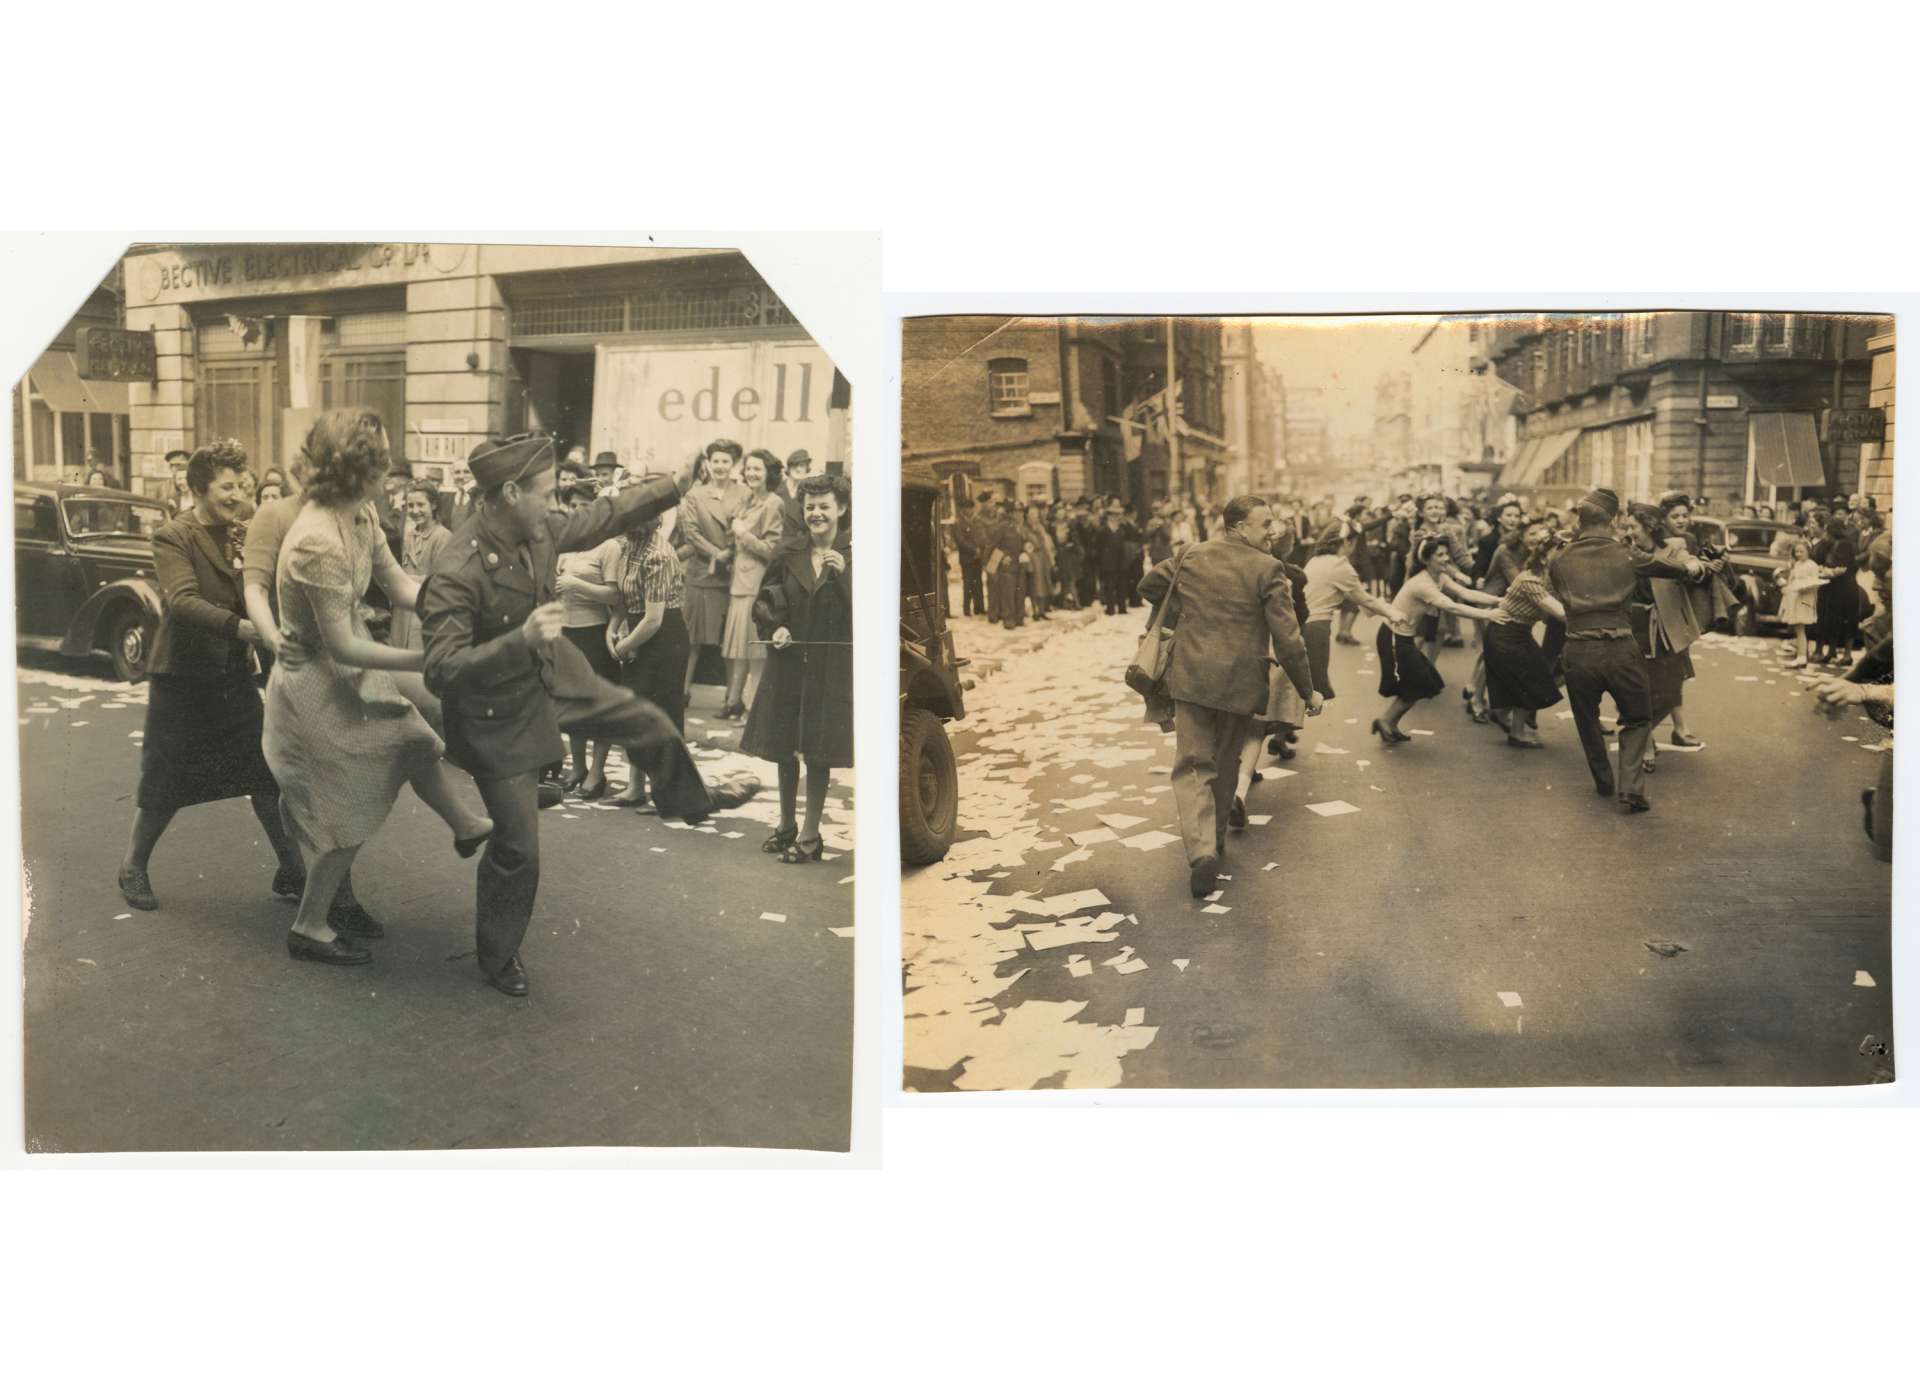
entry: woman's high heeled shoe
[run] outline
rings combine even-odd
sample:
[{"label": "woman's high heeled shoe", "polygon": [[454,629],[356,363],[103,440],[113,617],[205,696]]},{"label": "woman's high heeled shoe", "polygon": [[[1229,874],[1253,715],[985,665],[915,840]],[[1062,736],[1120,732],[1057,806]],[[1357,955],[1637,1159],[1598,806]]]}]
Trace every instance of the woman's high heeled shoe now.
[{"label": "woman's high heeled shoe", "polygon": [[590,785],[584,785],[577,789],[574,795],[581,801],[590,802],[598,801],[605,797],[609,789],[608,780],[603,776]]},{"label": "woman's high heeled shoe", "polygon": [[1384,725],[1382,721],[1377,719],[1371,722],[1371,731],[1385,743],[1390,746],[1397,743],[1406,742],[1409,737],[1396,729]]},{"label": "woman's high heeled shoe", "polygon": [[798,836],[797,827],[778,828],[764,841],[761,849],[768,854],[783,854],[794,842]]},{"label": "woman's high heeled shoe", "polygon": [[810,843],[796,838],[788,848],[781,852],[781,863],[796,864],[821,861],[823,855],[824,841],[822,837],[815,837]]}]

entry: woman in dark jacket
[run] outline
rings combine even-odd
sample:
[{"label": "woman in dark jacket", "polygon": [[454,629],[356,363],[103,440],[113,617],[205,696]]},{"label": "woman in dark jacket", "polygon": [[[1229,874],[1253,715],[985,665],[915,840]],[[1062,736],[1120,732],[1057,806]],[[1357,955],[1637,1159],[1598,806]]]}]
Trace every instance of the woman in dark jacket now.
[{"label": "woman in dark jacket", "polygon": [[[820,824],[833,769],[851,767],[854,761],[852,683],[852,600],[850,544],[841,527],[849,502],[847,479],[815,475],[796,488],[807,535],[783,548],[766,570],[754,617],[769,648],[769,660],[740,741],[742,751],[777,764],[781,822],[762,847],[792,865],[821,859],[823,847]],[[806,764],[807,792],[803,825],[795,825],[801,761]]]},{"label": "woman in dark jacket", "polygon": [[1851,665],[1861,613],[1861,592],[1857,579],[1858,556],[1844,516],[1837,513],[1826,522],[1826,538],[1811,551],[1815,563],[1820,565],[1828,580],[1819,590],[1816,601],[1817,613],[1813,637],[1816,643],[1816,660],[1843,666]]},{"label": "woman in dark jacket", "polygon": [[192,505],[155,531],[152,541],[157,579],[165,604],[149,666],[149,705],[142,745],[141,772],[129,846],[118,875],[119,888],[131,908],[158,909],[147,867],[155,845],[179,808],[247,796],[279,862],[271,890],[278,898],[299,899],[305,883],[304,866],[281,821],[278,788],[262,752],[263,707],[254,678],[250,649],[260,638],[245,613],[238,559],[244,536],[240,510],[253,504],[246,491],[246,455],[237,443],[225,440],[194,451],[186,471]]}]

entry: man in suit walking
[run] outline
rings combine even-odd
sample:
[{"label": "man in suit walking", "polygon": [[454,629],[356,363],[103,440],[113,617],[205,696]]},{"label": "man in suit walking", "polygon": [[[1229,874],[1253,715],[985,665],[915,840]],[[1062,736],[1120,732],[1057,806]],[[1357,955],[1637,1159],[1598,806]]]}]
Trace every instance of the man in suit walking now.
[{"label": "man in suit walking", "polygon": [[957,552],[963,588],[963,615],[970,616],[986,613],[981,566],[981,514],[973,509],[970,501],[962,500],[960,511],[951,526],[951,536]]},{"label": "man in suit walking", "polygon": [[1157,607],[1172,586],[1175,567],[1180,569],[1175,601],[1165,625],[1172,625],[1175,637],[1164,683],[1174,703],[1175,754],[1170,777],[1190,873],[1190,893],[1201,898],[1216,888],[1223,837],[1235,790],[1241,751],[1256,716],[1266,712],[1269,692],[1266,667],[1269,644],[1313,716],[1321,712],[1323,699],[1312,687],[1309,663],[1295,612],[1292,586],[1283,564],[1269,553],[1275,525],[1270,507],[1258,496],[1242,495],[1226,503],[1221,532],[1157,566],[1141,583],[1140,593]]},{"label": "man in suit walking", "polygon": [[489,984],[507,995],[526,996],[528,979],[518,956],[538,889],[538,781],[540,772],[565,757],[562,730],[620,744],[647,773],[658,814],[695,823],[751,798],[757,782],[704,783],[677,728],[659,707],[596,675],[586,657],[562,635],[563,607],[556,599],[557,557],[629,532],[674,506],[691,482],[692,463],[569,512],[554,506],[554,446],[548,437],[526,436],[482,443],[468,459],[479,494],[476,509],[441,550],[418,598],[427,686],[443,703],[447,757],[470,772],[495,825],[477,874],[476,941],[479,965]]},{"label": "man in suit walking", "polygon": [[1024,625],[1024,566],[1027,561],[1025,538],[1011,512],[1003,510],[1000,502],[989,494],[982,495],[979,547],[987,565],[988,619],[1011,629]]},{"label": "man in suit walking", "polygon": [[[1575,506],[1579,532],[1549,565],[1549,582],[1566,610],[1567,635],[1563,654],[1568,700],[1596,789],[1601,796],[1615,796],[1624,812],[1637,813],[1649,810],[1643,766],[1650,735],[1652,701],[1647,667],[1632,631],[1629,607],[1637,577],[1696,579],[1706,576],[1703,565],[1682,566],[1631,552],[1612,532],[1620,501],[1613,491],[1597,486]],[[1617,784],[1598,717],[1601,694],[1611,694],[1618,710],[1619,776]]]}]

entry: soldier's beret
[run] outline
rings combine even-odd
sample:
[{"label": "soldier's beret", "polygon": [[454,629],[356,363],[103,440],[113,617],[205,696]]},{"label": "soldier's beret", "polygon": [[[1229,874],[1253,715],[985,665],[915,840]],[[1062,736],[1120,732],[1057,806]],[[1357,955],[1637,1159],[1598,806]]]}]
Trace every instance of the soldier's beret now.
[{"label": "soldier's beret", "polygon": [[555,439],[543,434],[526,433],[510,437],[486,439],[468,454],[467,464],[478,486],[485,491],[506,483],[521,481],[555,467]]},{"label": "soldier's beret", "polygon": [[1582,499],[1581,504],[1599,508],[1610,518],[1617,517],[1620,511],[1620,502],[1616,493],[1605,487],[1595,487]]}]

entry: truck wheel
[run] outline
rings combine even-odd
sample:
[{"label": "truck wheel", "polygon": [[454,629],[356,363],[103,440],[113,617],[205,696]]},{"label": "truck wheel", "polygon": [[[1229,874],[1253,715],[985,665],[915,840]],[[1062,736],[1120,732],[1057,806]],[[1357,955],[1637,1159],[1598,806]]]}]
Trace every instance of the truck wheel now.
[{"label": "truck wheel", "polygon": [[942,721],[930,711],[914,706],[902,711],[899,776],[899,816],[901,856],[906,865],[926,865],[943,859],[954,839],[957,822],[958,786],[954,755]]},{"label": "truck wheel", "polygon": [[151,641],[151,627],[144,613],[135,609],[126,609],[115,615],[108,629],[107,644],[116,677],[123,682],[136,683],[145,680]]}]

